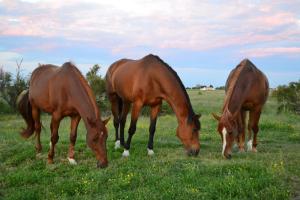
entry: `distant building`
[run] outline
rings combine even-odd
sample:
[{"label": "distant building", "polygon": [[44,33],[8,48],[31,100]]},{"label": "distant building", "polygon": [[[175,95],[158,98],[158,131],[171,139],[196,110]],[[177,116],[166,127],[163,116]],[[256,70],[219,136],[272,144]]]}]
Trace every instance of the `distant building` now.
[{"label": "distant building", "polygon": [[212,86],[203,86],[205,87],[201,87],[200,90],[205,91],[212,91],[216,89]]}]

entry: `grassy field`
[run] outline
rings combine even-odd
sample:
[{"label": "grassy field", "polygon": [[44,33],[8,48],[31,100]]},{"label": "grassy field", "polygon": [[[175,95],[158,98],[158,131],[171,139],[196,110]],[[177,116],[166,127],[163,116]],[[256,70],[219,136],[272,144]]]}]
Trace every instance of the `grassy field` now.
[{"label": "grassy field", "polygon": [[199,91],[189,91],[194,110],[202,113],[202,129],[200,137],[201,148],[199,156],[195,158],[186,156],[182,145],[175,135],[175,130],[177,126],[176,118],[172,115],[160,116],[154,141],[155,156],[147,157],[147,150],[149,118],[140,116],[136,134],[133,138],[130,158],[121,158],[122,150],[114,150],[114,133],[112,122],[109,123],[108,153],[109,157],[109,166],[105,169],[97,169],[95,157],[86,145],[85,136],[86,131],[82,123],[80,124],[78,138],[76,146],[76,158],[79,165],[73,166],[66,160],[69,142],[69,118],[63,121],[60,128],[60,139],[57,145],[54,165],[47,165],[47,153],[49,149],[50,133],[49,127],[50,117],[43,114],[43,123],[46,129],[42,131],[42,139],[43,149],[42,156],[36,157],[33,139],[23,140],[17,132],[25,125],[20,116],[12,115],[0,116],[0,199],[125,199],[281,199],[300,199],[300,117],[292,114],[276,114],[276,101],[270,98],[266,105],[261,118],[258,149],[258,153],[240,153],[234,152],[232,160],[224,160],[221,155],[221,139],[216,130],[216,123],[210,115],[211,112],[220,112],[224,95],[224,91],[210,91],[199,93]]}]

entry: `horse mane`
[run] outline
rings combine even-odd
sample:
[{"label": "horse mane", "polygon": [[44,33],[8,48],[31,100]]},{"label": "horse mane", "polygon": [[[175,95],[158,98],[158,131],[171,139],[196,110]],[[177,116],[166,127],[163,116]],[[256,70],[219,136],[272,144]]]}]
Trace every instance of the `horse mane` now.
[{"label": "horse mane", "polygon": [[87,81],[82,74],[78,68],[71,62],[67,62],[63,64],[62,67],[65,67],[74,72],[77,76],[85,89],[85,90],[90,98],[89,99],[94,108],[96,114],[95,118],[96,117],[97,119],[98,113],[99,115],[98,108],[95,102],[90,99],[95,99],[95,97]]},{"label": "horse mane", "polygon": [[[183,92],[188,104],[189,115],[188,116],[188,122],[192,122],[193,118],[195,115],[195,114],[192,107],[190,99],[184,86],[181,80],[176,72],[177,71],[174,71],[172,67],[161,59],[159,56],[151,54],[148,55],[144,57],[146,58],[149,57],[149,58],[153,58],[160,62],[166,69],[171,72],[179,84]],[[200,128],[200,124],[196,123],[195,125]],[[198,120],[195,120],[195,122],[197,121],[198,123]]]},{"label": "horse mane", "polygon": [[[231,100],[233,92],[237,86],[238,85],[237,82],[238,82],[242,79],[241,75],[245,70],[254,71],[258,70],[255,66],[249,59],[245,58],[231,71],[228,78],[226,82],[225,88],[226,94],[227,92],[226,98],[223,109],[223,112],[227,106],[227,110],[228,109],[228,105]],[[230,86],[229,83],[229,82],[231,82]]]}]

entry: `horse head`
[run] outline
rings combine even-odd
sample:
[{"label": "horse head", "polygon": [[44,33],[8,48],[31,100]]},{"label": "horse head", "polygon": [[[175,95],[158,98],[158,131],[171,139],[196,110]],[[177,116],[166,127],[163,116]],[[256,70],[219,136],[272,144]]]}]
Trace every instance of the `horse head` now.
[{"label": "horse head", "polygon": [[90,126],[88,130],[87,139],[88,146],[90,147],[95,154],[96,157],[98,161],[96,166],[102,168],[107,167],[108,163],[107,157],[106,142],[108,135],[107,129],[105,125],[107,124],[110,118],[109,118],[105,120],[98,119],[94,120],[95,119],[86,118],[88,119],[88,123]]},{"label": "horse head", "polygon": [[190,155],[197,156],[199,152],[200,147],[199,140],[199,134],[201,126],[199,119],[202,116],[200,115],[194,115],[185,123],[180,123],[176,130],[177,136],[181,141],[185,147],[186,151],[187,149],[187,154]]},{"label": "horse head", "polygon": [[231,157],[231,150],[234,142],[234,138],[236,137],[238,133],[237,126],[237,122],[236,118],[238,114],[238,112],[233,115],[232,114],[227,108],[220,117],[214,113],[212,113],[213,117],[218,121],[218,126],[217,130],[221,137],[223,146],[222,149],[222,154],[225,158],[230,159]]}]

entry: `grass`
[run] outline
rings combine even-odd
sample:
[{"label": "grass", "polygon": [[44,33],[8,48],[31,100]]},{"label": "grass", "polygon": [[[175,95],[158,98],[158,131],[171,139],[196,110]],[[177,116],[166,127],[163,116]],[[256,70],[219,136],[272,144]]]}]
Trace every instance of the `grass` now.
[{"label": "grass", "polygon": [[66,118],[62,123],[59,130],[60,136],[56,149],[55,164],[47,165],[47,153],[49,149],[50,133],[49,127],[50,119],[49,115],[43,115],[42,120],[45,128],[42,132],[43,153],[36,158],[33,139],[23,140],[18,133],[24,123],[20,116],[12,115],[0,115],[0,199],[133,199],[286,199],[299,198],[300,184],[300,117],[289,113],[277,114],[275,100],[270,98],[266,105],[261,118],[259,137],[258,153],[234,153],[232,160],[224,160],[221,155],[221,138],[216,132],[216,123],[210,115],[211,112],[220,112],[224,95],[224,91],[205,91],[201,92],[193,90],[189,92],[195,112],[203,114],[201,118],[202,128],[200,137],[201,147],[200,155],[195,158],[186,156],[182,145],[175,135],[177,124],[175,116],[171,115],[159,116],[154,143],[155,156],[147,157],[147,150],[149,117],[140,117],[136,134],[133,138],[130,158],[121,158],[122,150],[114,150],[114,133],[112,122],[108,122],[109,136],[107,143],[109,160],[109,166],[105,169],[96,169],[96,160],[90,149],[86,145],[85,136],[86,132],[82,122],[79,127],[77,143],[75,148],[78,165],[72,166],[66,160],[69,142],[69,132],[70,120]]}]

